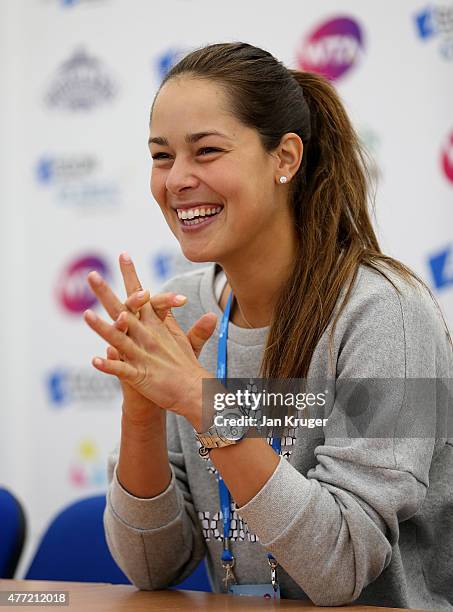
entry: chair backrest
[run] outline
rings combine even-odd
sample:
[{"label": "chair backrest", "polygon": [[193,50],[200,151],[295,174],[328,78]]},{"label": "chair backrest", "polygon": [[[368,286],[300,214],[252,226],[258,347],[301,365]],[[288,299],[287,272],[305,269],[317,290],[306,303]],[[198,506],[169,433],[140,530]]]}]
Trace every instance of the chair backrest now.
[{"label": "chair backrest", "polygon": [[207,573],[206,568],[205,562],[206,561],[202,560],[192,574],[182,582],[174,587],[170,587],[174,590],[187,590],[200,591],[211,592],[212,590]]},{"label": "chair backrest", "polygon": [[4,488],[0,488],[0,578],[10,579],[14,577],[15,572],[23,549],[26,531],[26,521],[24,512],[22,506],[15,496],[8,490]]},{"label": "chair backrest", "polygon": [[[65,509],[53,519],[38,546],[37,551],[26,574],[25,579],[94,582],[106,582],[116,584],[130,584],[129,580],[120,569],[112,557],[105,539],[103,517],[106,501],[105,494],[84,499],[76,502]],[[175,588],[195,590],[211,590],[203,561],[191,576]]]},{"label": "chair backrest", "polygon": [[105,540],[103,524],[103,514],[106,500],[104,495],[90,497],[76,502],[63,510],[53,519],[42,538],[26,575],[25,579],[59,580],[89,582],[109,582],[115,584],[131,584],[128,579],[113,560]]}]

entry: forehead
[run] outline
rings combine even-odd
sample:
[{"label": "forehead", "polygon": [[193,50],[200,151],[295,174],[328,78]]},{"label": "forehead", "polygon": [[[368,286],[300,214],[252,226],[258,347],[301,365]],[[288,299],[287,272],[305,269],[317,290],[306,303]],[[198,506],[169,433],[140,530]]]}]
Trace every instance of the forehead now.
[{"label": "forehead", "polygon": [[240,122],[232,116],[228,108],[228,102],[225,92],[219,84],[186,77],[187,78],[173,78],[164,85],[156,98],[151,118],[150,127],[151,136],[167,136],[172,134],[202,131],[207,127],[223,132],[227,131],[231,137],[233,132],[237,133],[241,128]]}]

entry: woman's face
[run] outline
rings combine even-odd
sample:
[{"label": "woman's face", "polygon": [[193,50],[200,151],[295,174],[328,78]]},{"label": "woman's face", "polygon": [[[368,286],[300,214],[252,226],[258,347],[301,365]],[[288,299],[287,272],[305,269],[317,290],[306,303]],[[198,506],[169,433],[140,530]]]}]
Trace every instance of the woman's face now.
[{"label": "woman's face", "polygon": [[[162,88],[155,101],[150,127],[150,149],[153,160],[151,176],[151,192],[159,205],[171,230],[179,242],[185,256],[193,262],[214,261],[222,263],[238,254],[249,255],[276,247],[275,241],[284,237],[288,215],[276,201],[278,170],[276,157],[265,152],[256,131],[245,126],[228,113],[226,97],[220,86],[214,83],[187,77],[170,79]],[[178,212],[186,217],[186,222],[178,217]]]}]

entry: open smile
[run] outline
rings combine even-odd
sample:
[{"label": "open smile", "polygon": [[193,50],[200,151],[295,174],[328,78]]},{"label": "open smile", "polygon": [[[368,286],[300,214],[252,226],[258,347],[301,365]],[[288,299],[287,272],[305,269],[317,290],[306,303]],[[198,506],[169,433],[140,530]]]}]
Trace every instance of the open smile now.
[{"label": "open smile", "polygon": [[177,214],[179,224],[183,232],[190,232],[199,231],[211,224],[222,214],[223,208],[222,206],[210,206],[212,207],[185,210],[183,209],[178,209],[174,212]]}]

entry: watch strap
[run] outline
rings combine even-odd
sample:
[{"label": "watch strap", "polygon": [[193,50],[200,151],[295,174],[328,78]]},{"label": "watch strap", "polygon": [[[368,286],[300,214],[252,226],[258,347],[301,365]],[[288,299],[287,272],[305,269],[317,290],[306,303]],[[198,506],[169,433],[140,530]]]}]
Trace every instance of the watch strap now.
[{"label": "watch strap", "polygon": [[201,448],[199,449],[199,453],[202,457],[206,457],[209,453],[212,448],[220,448],[231,445],[235,444],[240,440],[232,440],[220,435],[216,428],[214,424],[205,432],[200,433],[195,431],[195,436],[198,441],[201,445]]}]

